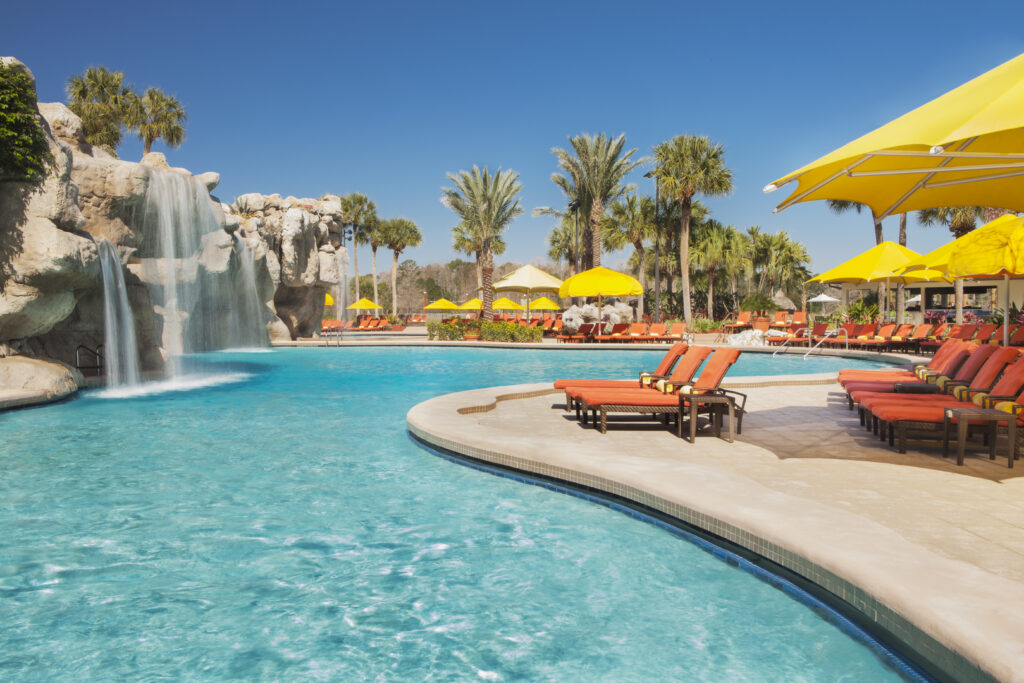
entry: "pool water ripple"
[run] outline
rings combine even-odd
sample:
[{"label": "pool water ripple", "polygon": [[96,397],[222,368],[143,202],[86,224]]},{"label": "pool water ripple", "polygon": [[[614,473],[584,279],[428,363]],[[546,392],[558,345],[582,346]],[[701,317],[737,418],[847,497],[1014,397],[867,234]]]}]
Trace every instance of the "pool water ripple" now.
[{"label": "pool water ripple", "polygon": [[[455,465],[415,445],[405,432],[404,415],[412,405],[441,393],[566,376],[631,376],[655,365],[662,352],[550,353],[498,349],[286,349],[268,354],[213,354],[197,360],[222,373],[245,372],[247,379],[230,384],[122,399],[101,398],[90,392],[67,403],[0,415],[0,678],[10,680],[173,679],[320,680],[899,680],[898,674],[874,652],[789,596],[657,526],[645,524],[600,505]],[[786,359],[782,373],[806,367],[797,359]],[[755,362],[734,373],[755,374]]]}]

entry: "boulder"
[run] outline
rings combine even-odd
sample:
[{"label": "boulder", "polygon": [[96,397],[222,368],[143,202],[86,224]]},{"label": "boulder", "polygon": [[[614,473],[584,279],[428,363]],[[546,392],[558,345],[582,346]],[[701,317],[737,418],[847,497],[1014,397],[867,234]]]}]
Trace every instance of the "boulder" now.
[{"label": "boulder", "polygon": [[152,152],[145,154],[139,163],[142,165],[166,170],[170,170],[171,168],[168,163],[164,154],[159,152]]},{"label": "boulder", "polygon": [[220,174],[215,172],[205,172],[196,175],[195,177],[206,186],[207,190],[211,192],[219,185],[220,179]]},{"label": "boulder", "polygon": [[0,408],[59,400],[77,391],[80,386],[84,384],[84,380],[79,372],[61,363],[20,356],[0,357]]}]

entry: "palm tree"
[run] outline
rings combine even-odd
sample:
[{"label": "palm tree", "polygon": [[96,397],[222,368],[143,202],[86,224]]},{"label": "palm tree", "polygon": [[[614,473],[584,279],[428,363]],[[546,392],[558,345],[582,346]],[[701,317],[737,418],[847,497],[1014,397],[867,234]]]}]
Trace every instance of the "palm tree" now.
[{"label": "palm tree", "polygon": [[727,265],[730,245],[728,229],[736,230],[731,226],[727,228],[717,221],[712,219],[703,224],[702,234],[693,251],[693,265],[703,270],[707,279],[707,315],[710,320],[714,321],[714,283],[716,278]]},{"label": "palm tree", "polygon": [[130,128],[138,130],[138,138],[144,142],[144,154],[149,154],[154,141],[161,138],[167,146],[175,148],[181,145],[185,137],[184,121],[187,117],[184,108],[174,96],[163,93],[160,89],[150,87],[138,101],[138,112],[129,123]]},{"label": "palm tree", "polygon": [[726,230],[727,251],[723,267],[729,281],[732,299],[731,308],[736,310],[739,306],[738,282],[741,278],[748,282],[753,277],[752,242],[748,235],[741,232],[733,226],[729,226]]},{"label": "palm tree", "polygon": [[689,323],[692,319],[689,272],[689,249],[691,209],[695,195],[720,196],[730,194],[733,188],[732,173],[724,164],[724,148],[703,136],[681,135],[656,146],[655,151],[657,167],[655,172],[659,180],[662,195],[673,200],[680,206],[679,269],[682,279],[684,318]]},{"label": "palm tree", "polygon": [[[553,174],[552,179],[565,191],[569,188],[578,195],[583,191],[589,201],[589,224],[591,235],[592,266],[599,266],[601,262],[601,225],[606,205],[626,193],[634,190],[635,186],[621,184],[626,175],[646,160],[630,160],[636,149],[623,153],[625,138],[624,133],[612,141],[604,132],[594,136],[585,133],[568,139],[573,152],[556,147],[552,151],[558,159],[558,165],[569,177]],[[579,196],[574,196],[580,203],[584,203]]]},{"label": "palm tree", "polygon": [[382,242],[393,252],[393,261],[391,272],[392,315],[398,315],[398,298],[397,281],[398,261],[400,254],[408,248],[418,246],[422,240],[422,236],[416,225],[411,220],[404,218],[393,218],[381,222],[379,231],[381,235]]},{"label": "palm tree", "polygon": [[[865,206],[859,202],[842,200],[827,200],[827,206],[833,213],[840,214],[853,210],[859,215]],[[882,222],[877,217],[873,209],[869,209],[872,219],[875,233],[876,245],[880,244],[884,241]]]},{"label": "palm tree", "polygon": [[123,72],[112,72],[101,66],[88,68],[82,75],[70,77],[68,84],[69,108],[82,119],[83,131],[87,142],[92,145],[102,147],[116,156],[116,148],[122,140],[122,128],[128,123],[137,107],[138,96],[131,87],[125,84]]},{"label": "palm tree", "polygon": [[[464,253],[475,258],[475,267],[478,292],[483,286],[483,277],[481,263],[482,242],[478,240],[476,235],[463,223],[453,229],[453,248],[459,253]],[[493,255],[502,255],[505,251],[506,245],[503,239],[499,236],[492,240],[491,247]]]},{"label": "palm tree", "polygon": [[[610,216],[604,218],[602,228],[603,247],[609,251],[617,251],[628,244],[633,246],[637,256],[637,272],[642,286],[646,291],[646,255],[644,241],[652,233],[654,217],[654,201],[649,197],[641,197],[631,194],[610,206]],[[641,317],[644,313],[644,303],[642,295],[638,303],[638,313]]]},{"label": "palm tree", "polygon": [[[975,206],[962,206],[960,207],[938,207],[920,210],[918,214],[918,220],[920,224],[925,226],[942,225],[948,228],[955,239],[961,237],[976,229],[978,219],[984,220],[986,216],[986,208]],[[963,322],[963,279],[954,279],[954,288],[955,323],[959,324]]]},{"label": "palm tree", "polygon": [[364,195],[359,193],[351,193],[341,198],[344,225],[352,227],[353,251],[353,265],[355,280],[355,296],[356,300],[360,299],[359,275],[357,254],[359,245],[365,245],[368,241],[362,229],[369,223],[377,222],[375,203]]},{"label": "palm tree", "polygon": [[470,172],[460,171],[458,175],[446,174],[455,187],[442,189],[442,202],[457,214],[460,220],[459,226],[466,231],[472,241],[480,245],[478,258],[482,273],[483,299],[482,315],[485,320],[493,320],[492,302],[493,298],[492,275],[494,266],[493,259],[495,242],[515,217],[523,213],[517,196],[521,189],[517,173],[511,170],[504,171],[500,169],[492,176],[485,165],[482,171],[475,164]]},{"label": "palm tree", "polygon": [[548,237],[549,250],[548,255],[556,264],[562,261],[566,261],[570,275],[576,274],[577,249],[573,222],[571,215],[563,215],[559,223],[553,227]]},{"label": "palm tree", "polygon": [[381,231],[381,222],[375,214],[371,220],[367,220],[365,224],[363,233],[371,249],[372,278],[374,302],[378,302],[378,280],[376,260],[377,249],[383,244],[383,235]]}]

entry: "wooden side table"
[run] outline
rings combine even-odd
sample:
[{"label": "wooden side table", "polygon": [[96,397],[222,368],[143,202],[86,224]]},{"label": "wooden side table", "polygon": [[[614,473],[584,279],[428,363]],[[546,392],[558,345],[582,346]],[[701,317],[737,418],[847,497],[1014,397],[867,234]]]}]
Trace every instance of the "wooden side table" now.
[{"label": "wooden side table", "polygon": [[1017,416],[1000,410],[976,408],[945,408],[944,413],[944,442],[943,457],[948,456],[950,427],[953,419],[957,419],[957,436],[958,442],[957,465],[963,466],[966,439],[970,421],[983,421],[988,423],[989,435],[989,458],[995,460],[997,428],[1000,423],[1006,422],[1008,435],[1008,467],[1013,468],[1016,455],[1016,428]]}]

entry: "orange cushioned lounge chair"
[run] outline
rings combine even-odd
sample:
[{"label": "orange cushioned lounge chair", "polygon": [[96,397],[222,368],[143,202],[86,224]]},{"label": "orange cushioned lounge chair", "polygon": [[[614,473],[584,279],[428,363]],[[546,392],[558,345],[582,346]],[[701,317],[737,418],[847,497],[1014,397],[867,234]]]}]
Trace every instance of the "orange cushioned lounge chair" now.
[{"label": "orange cushioned lounge chair", "polygon": [[[553,385],[555,389],[566,390],[571,387],[596,387],[633,388],[642,386],[649,383],[651,378],[658,379],[667,378],[678,360],[690,348],[684,343],[677,343],[670,348],[654,371],[648,372],[641,372],[637,380],[573,379],[560,379],[555,381]],[[570,410],[572,406],[567,393],[566,410]]]},{"label": "orange cushioned lounge chair", "polygon": [[[991,351],[976,353],[980,348],[973,344],[961,344],[954,347],[955,353],[946,352],[939,362],[912,375],[894,375],[887,378],[864,379],[854,378],[845,378],[843,386],[851,400],[851,409],[853,403],[858,403],[861,395],[873,393],[892,393],[898,391],[914,391],[913,385],[935,384],[943,376],[947,381],[952,377],[958,381],[970,381],[990,355]],[[896,389],[897,384],[904,385],[901,389]]]},{"label": "orange cushioned lounge chair", "polygon": [[910,381],[919,376],[922,371],[926,371],[930,373],[936,373],[941,369],[948,355],[956,352],[967,343],[957,340],[948,340],[935,354],[927,365],[920,365],[912,369],[888,368],[875,370],[861,369],[841,369],[838,374],[838,382],[844,386],[851,381],[892,380],[899,381],[902,377]]},{"label": "orange cushioned lounge chair", "polygon": [[880,436],[888,438],[890,445],[894,445],[894,438],[898,433],[898,448],[900,453],[905,453],[908,434],[911,430],[917,431],[936,432],[943,429],[947,409],[997,408],[1001,402],[1019,402],[1024,385],[1024,358],[1018,357],[1017,361],[1005,369],[1001,378],[989,392],[971,392],[968,388],[958,392],[962,400],[957,400],[953,397],[948,397],[940,403],[918,403],[890,404],[878,406],[875,413],[880,422]]},{"label": "orange cushioned lounge chair", "polygon": [[723,330],[727,333],[734,333],[750,327],[750,323],[752,312],[750,311],[742,311],[738,314],[736,322],[732,323],[725,323],[723,326]]},{"label": "orange cushioned lounge chair", "polygon": [[665,393],[657,388],[613,389],[596,388],[581,392],[578,397],[583,411],[582,421],[586,422],[586,413],[590,412],[600,432],[607,433],[607,416],[609,412],[676,416],[680,437],[682,433],[681,409],[690,395],[695,401],[702,394],[724,394],[719,386],[726,373],[739,357],[741,350],[721,347],[714,350],[695,383],[676,387],[667,381],[663,386]]}]

